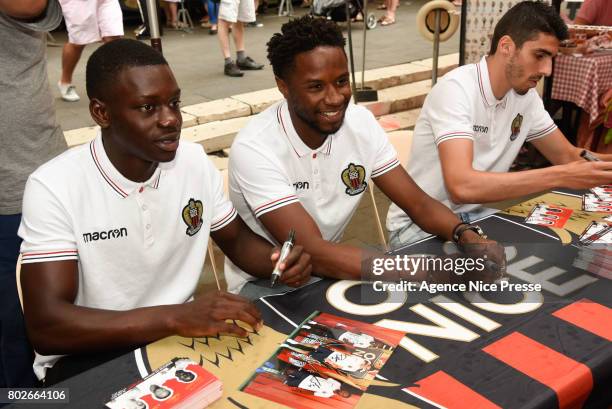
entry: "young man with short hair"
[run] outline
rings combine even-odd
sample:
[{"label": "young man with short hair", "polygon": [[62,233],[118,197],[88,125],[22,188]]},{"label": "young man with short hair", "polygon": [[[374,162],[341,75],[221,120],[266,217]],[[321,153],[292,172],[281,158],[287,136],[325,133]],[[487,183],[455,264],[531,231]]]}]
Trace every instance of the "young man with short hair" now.
[{"label": "young man with short hair", "polygon": [[[482,58],[479,63],[462,66],[445,75],[430,92],[426,99],[415,128],[408,172],[426,193],[443,203],[468,222],[487,214],[491,209],[484,209],[482,204],[517,198],[556,187],[583,189],[612,182],[612,161],[612,155],[597,155],[603,162],[588,162],[579,156],[582,150],[571,145],[555,125],[534,88],[540,79],[551,74],[553,57],[557,54],[559,42],[567,37],[567,27],[552,7],[540,2],[525,1],[512,7],[499,21],[494,31],[490,54]],[[399,247],[426,235],[399,206],[391,205],[387,219],[391,247]],[[518,172],[508,172],[524,141],[530,142],[555,166]]]},{"label": "young man with short hair", "polygon": [[[271,245],[254,234],[240,219],[231,203],[224,197],[222,178],[199,144],[179,142],[182,120],[180,109],[180,90],[169,66],[161,54],[137,40],[118,40],[99,47],[88,60],[86,76],[91,115],[102,131],[91,143],[74,148],[43,165],[29,177],[23,203],[23,217],[19,232],[22,239],[22,281],[27,329],[37,353],[34,368],[38,378],[54,383],[123,352],[170,335],[197,337],[225,333],[246,336],[245,330],[229,320],[240,320],[253,327],[260,325],[261,315],[253,305],[243,298],[222,291],[193,298],[205,257],[209,234],[230,259],[254,275],[269,278],[279,253]],[[298,245],[281,266],[284,282],[308,280],[311,268],[308,255]]]},{"label": "young man with short hair", "polygon": [[[340,279],[360,279],[364,250],[353,246],[338,244],[371,179],[387,196],[413,216],[423,228],[434,234],[450,239],[461,221],[444,206],[423,193],[399,164],[396,154],[385,133],[368,110],[363,107],[352,104],[347,57],[344,50],[345,41],[339,28],[334,22],[305,16],[282,25],[282,33],[275,33],[268,44],[268,57],[272,65],[278,87],[285,99],[259,114],[241,130],[232,145],[229,168],[230,197],[247,224],[258,234],[273,243],[283,243],[290,229],[295,229],[297,241],[312,255],[313,269],[317,275]],[[253,299],[271,291],[264,282],[251,282],[256,278],[245,273],[228,260],[225,272],[229,290]],[[473,226],[463,227],[460,243],[486,243]]]}]

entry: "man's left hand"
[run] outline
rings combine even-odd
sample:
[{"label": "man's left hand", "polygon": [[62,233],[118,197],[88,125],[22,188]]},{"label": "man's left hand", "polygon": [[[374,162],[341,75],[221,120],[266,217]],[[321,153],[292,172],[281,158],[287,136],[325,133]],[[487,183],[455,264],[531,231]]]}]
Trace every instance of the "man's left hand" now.
[{"label": "man's left hand", "polygon": [[460,238],[459,245],[463,252],[468,256],[474,258],[483,258],[485,267],[482,271],[474,270],[464,276],[467,280],[481,280],[488,283],[491,283],[503,278],[505,275],[507,262],[504,247],[495,241],[484,238],[469,229]]}]

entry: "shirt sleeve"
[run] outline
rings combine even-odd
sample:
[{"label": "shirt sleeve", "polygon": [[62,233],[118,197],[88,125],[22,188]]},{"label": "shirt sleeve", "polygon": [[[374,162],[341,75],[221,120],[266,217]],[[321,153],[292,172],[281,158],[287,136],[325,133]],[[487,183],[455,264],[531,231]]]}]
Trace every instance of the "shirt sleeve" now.
[{"label": "shirt sleeve", "polygon": [[241,143],[233,144],[230,159],[230,189],[234,192],[243,195],[244,199],[251,210],[257,218],[269,212],[290,204],[299,202],[292,184],[283,166],[259,150]]},{"label": "shirt sleeve", "polygon": [[69,213],[54,193],[38,179],[30,177],[26,184],[23,201],[22,217],[18,232],[23,241],[21,245],[22,263],[29,263],[46,262],[79,259],[74,231]]},{"label": "shirt sleeve", "polygon": [[395,148],[392,146],[386,133],[376,120],[373,114],[368,110],[364,108],[364,116],[368,124],[369,133],[368,138],[374,141],[375,153],[374,165],[372,169],[371,178],[374,178],[380,176],[394,168],[400,165]]},{"label": "shirt sleeve", "polygon": [[547,135],[554,131],[557,127],[553,120],[545,108],[542,100],[537,93],[533,90],[533,101],[531,105],[530,113],[533,117],[529,131],[526,138],[526,142],[531,142]]},{"label": "shirt sleeve", "polygon": [[31,21],[23,21],[6,16],[13,25],[30,30],[38,32],[46,32],[51,31],[58,27],[62,20],[62,12],[58,0],[48,0],[47,6],[43,14],[38,18]]},{"label": "shirt sleeve", "polygon": [[597,14],[597,1],[593,0],[585,0],[579,9],[578,13],[576,17],[584,20],[588,24],[592,24],[596,20]]},{"label": "shirt sleeve", "polygon": [[222,229],[233,221],[237,216],[237,212],[233,205],[225,193],[225,187],[224,176],[216,167],[205,154],[209,170],[208,172],[210,181],[206,181],[205,183],[210,183],[212,187],[213,209],[210,231],[213,232]]},{"label": "shirt sleeve", "polygon": [[454,139],[474,139],[473,126],[473,109],[470,105],[471,100],[463,88],[456,79],[443,80],[435,85],[426,99],[421,115],[423,115],[427,122],[426,126],[429,126],[433,135],[435,144],[438,145],[446,141]]}]

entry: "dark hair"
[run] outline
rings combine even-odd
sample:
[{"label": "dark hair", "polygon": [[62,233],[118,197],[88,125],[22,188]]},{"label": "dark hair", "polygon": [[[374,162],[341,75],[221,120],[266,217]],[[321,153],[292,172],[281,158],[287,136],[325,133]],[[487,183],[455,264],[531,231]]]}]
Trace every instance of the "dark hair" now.
[{"label": "dark hair", "polygon": [[139,41],[131,39],[117,39],[101,46],[89,57],[86,68],[86,86],[87,94],[90,99],[95,98],[103,99],[103,91],[109,88],[111,84],[115,81],[119,72],[126,68],[133,67],[160,65],[169,65],[161,53],[147,45]]},{"label": "dark hair", "polygon": [[519,49],[527,41],[536,38],[539,33],[543,33],[554,35],[557,39],[561,41],[568,38],[568,28],[554,8],[540,1],[523,1],[510,8],[500,19],[495,28],[491,42],[490,55],[495,54],[499,40],[505,35],[509,35]]},{"label": "dark hair", "polygon": [[345,40],[340,29],[337,24],[332,21],[320,18],[314,18],[308,15],[295,19],[293,19],[282,25],[281,29],[281,33],[275,33],[267,44],[268,58],[272,66],[274,74],[278,77],[284,78],[287,69],[293,66],[295,56],[300,53],[310,51],[320,46],[340,47],[344,52]]}]

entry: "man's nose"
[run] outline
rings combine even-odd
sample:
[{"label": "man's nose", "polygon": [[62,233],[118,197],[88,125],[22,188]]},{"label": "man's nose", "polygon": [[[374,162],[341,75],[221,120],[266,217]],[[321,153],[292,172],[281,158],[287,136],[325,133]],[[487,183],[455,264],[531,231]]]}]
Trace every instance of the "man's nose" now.
[{"label": "man's nose", "polygon": [[541,75],[548,77],[552,74],[552,68],[553,62],[552,57],[550,58],[546,58],[542,64],[540,68]]},{"label": "man's nose", "polygon": [[332,85],[327,88],[327,91],[325,97],[325,102],[327,105],[334,106],[342,105],[344,102],[345,97],[344,96],[336,86]]},{"label": "man's nose", "polygon": [[166,128],[178,128],[178,127],[182,121],[181,112],[170,107],[164,107],[160,115],[159,121],[159,125]]}]

